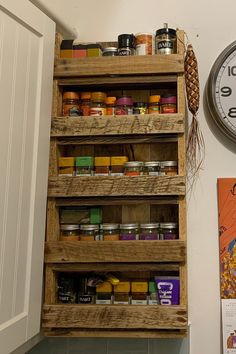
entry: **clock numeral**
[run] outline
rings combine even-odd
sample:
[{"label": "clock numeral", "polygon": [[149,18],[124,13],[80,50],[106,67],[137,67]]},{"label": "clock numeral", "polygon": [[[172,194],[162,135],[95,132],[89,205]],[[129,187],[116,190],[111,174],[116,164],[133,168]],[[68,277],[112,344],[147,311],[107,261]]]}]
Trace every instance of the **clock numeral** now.
[{"label": "clock numeral", "polygon": [[229,87],[225,87],[227,86],[223,87],[220,89],[221,93],[222,98],[223,97],[227,97],[231,95],[232,93],[232,89]]},{"label": "clock numeral", "polygon": [[231,66],[233,67],[229,66],[228,67],[228,76],[236,76],[236,66]]},{"label": "clock numeral", "polygon": [[236,107],[231,107],[229,110],[228,115],[230,118],[236,118]]}]

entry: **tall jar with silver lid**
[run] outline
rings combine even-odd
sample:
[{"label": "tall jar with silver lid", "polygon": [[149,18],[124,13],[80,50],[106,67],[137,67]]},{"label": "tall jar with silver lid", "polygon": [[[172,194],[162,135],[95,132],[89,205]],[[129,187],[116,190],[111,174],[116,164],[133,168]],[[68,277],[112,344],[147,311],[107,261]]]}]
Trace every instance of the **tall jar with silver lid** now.
[{"label": "tall jar with silver lid", "polygon": [[177,49],[176,33],[176,29],[169,28],[167,23],[164,23],[164,27],[156,31],[155,42],[155,53],[158,54],[171,54],[176,53]]}]

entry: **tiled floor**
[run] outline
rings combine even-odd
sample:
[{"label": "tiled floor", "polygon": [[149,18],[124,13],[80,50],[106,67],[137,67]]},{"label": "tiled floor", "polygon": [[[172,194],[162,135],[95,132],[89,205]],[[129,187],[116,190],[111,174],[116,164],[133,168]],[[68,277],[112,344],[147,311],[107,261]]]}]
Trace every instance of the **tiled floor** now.
[{"label": "tiled floor", "polygon": [[121,339],[85,338],[46,338],[34,347],[28,354],[189,354],[187,338],[186,340],[179,339]]}]

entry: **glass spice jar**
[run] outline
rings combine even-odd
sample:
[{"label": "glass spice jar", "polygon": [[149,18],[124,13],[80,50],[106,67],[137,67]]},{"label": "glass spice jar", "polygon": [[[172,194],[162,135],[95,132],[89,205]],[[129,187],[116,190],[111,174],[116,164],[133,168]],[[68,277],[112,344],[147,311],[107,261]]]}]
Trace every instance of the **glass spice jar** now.
[{"label": "glass spice jar", "polygon": [[107,156],[103,157],[95,157],[94,163],[95,167],[95,175],[98,176],[108,176],[110,171],[110,157],[106,157]]},{"label": "glass spice jar", "polygon": [[106,281],[100,284],[96,287],[96,304],[112,304],[112,284],[108,281]]},{"label": "glass spice jar", "polygon": [[143,170],[143,174],[146,175],[150,175],[155,176],[160,175],[161,164],[160,161],[151,161],[147,162],[144,162]]},{"label": "glass spice jar", "polygon": [[93,168],[94,160],[92,156],[84,156],[80,157],[76,157],[75,160],[76,172],[76,176],[91,176],[93,173]]},{"label": "glass spice jar", "polygon": [[128,281],[121,281],[116,285],[114,287],[114,302],[112,303],[117,304],[128,305],[130,301],[130,282]]},{"label": "glass spice jar", "polygon": [[132,281],[131,284],[131,304],[136,305],[147,305],[148,301],[148,282],[146,281]]},{"label": "glass spice jar", "polygon": [[153,53],[153,47],[152,49],[153,41],[153,35],[150,33],[137,33],[135,36],[135,54],[138,55],[152,55]]},{"label": "glass spice jar", "polygon": [[176,96],[168,96],[170,95],[162,97],[161,98],[160,102],[161,106],[161,113],[164,114],[172,114],[177,112],[177,100]]},{"label": "glass spice jar", "polygon": [[144,163],[141,161],[129,161],[124,164],[124,175],[127,176],[139,176],[143,174],[143,167]]},{"label": "glass spice jar", "polygon": [[91,101],[91,92],[82,92],[81,95],[81,99],[80,108],[82,116],[88,116],[90,115]]},{"label": "glass spice jar", "polygon": [[160,239],[163,240],[169,240],[178,239],[178,225],[179,224],[170,222],[168,223],[160,223]]},{"label": "glass spice jar", "polygon": [[62,105],[63,109],[63,116],[78,116],[80,115],[79,106],[79,94],[76,92],[64,92],[63,95],[63,101]]},{"label": "glass spice jar", "polygon": [[145,224],[141,224],[140,227],[140,232],[139,239],[142,240],[158,240],[159,238],[159,223],[147,223]]},{"label": "glass spice jar", "polygon": [[58,162],[58,175],[61,176],[73,176],[74,174],[74,157],[59,157]]},{"label": "glass spice jar", "polygon": [[139,238],[139,225],[135,223],[133,224],[120,224],[120,240],[124,241],[128,240],[138,240]]},{"label": "glass spice jar", "polygon": [[76,301],[75,281],[73,277],[66,275],[64,275],[59,277],[58,286],[58,301],[61,303],[75,303]]},{"label": "glass spice jar", "polygon": [[108,96],[110,97],[106,97],[105,104],[106,102],[106,115],[114,115],[115,113],[115,109],[116,97],[114,97]]},{"label": "glass spice jar", "polygon": [[107,241],[118,241],[119,239],[120,233],[119,228],[119,224],[107,223],[105,223],[100,225],[100,240]]},{"label": "glass spice jar", "polygon": [[84,225],[80,225],[80,241],[95,241],[99,240],[99,225],[90,224],[86,224]]},{"label": "glass spice jar", "polygon": [[106,106],[105,104],[106,94],[102,92],[92,92],[91,97],[91,101],[90,116],[102,116],[106,114]]},{"label": "glass spice jar", "polygon": [[151,114],[159,114],[160,112],[160,100],[161,96],[159,95],[153,95],[149,96],[149,102],[148,113]]},{"label": "glass spice jar", "polygon": [[133,101],[131,96],[121,96],[123,97],[118,97],[117,102],[116,100],[115,115],[132,115],[133,113]]},{"label": "glass spice jar", "polygon": [[149,296],[148,305],[156,305],[158,304],[158,300],[157,287],[155,281],[149,281]]},{"label": "glass spice jar", "polygon": [[116,47],[108,47],[104,49],[103,52],[102,56],[116,56],[118,55],[118,51]]},{"label": "glass spice jar", "polygon": [[128,161],[128,157],[126,156],[112,156],[111,159],[111,176],[122,176],[124,173],[124,164]]},{"label": "glass spice jar", "polygon": [[178,171],[177,161],[161,161],[161,169],[160,171],[161,175],[173,176],[177,175]]},{"label": "glass spice jar", "polygon": [[143,102],[135,102],[133,105],[133,114],[147,114],[148,110],[147,107],[147,103]]},{"label": "glass spice jar", "polygon": [[79,225],[69,224],[61,224],[60,227],[60,240],[63,241],[78,241],[79,239]]},{"label": "glass spice jar", "polygon": [[121,56],[129,56],[134,54],[134,51],[135,39],[133,34],[120,34],[118,37],[118,55]]},{"label": "glass spice jar", "polygon": [[159,29],[156,31],[155,42],[155,53],[158,54],[171,54],[176,53],[176,30],[169,28],[167,23],[164,23],[164,28]]}]

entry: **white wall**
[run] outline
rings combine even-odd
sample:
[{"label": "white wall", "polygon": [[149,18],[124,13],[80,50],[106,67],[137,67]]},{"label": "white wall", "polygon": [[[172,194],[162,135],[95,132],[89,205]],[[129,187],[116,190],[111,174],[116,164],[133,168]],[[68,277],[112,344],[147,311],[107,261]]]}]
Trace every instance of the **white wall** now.
[{"label": "white wall", "polygon": [[236,39],[236,23],[235,19],[236,7],[235,0],[218,1],[214,0],[200,0],[196,1],[178,0],[161,1],[151,0],[82,0],[36,0],[50,9],[53,14],[72,31],[76,32],[81,41],[97,41],[116,40],[118,34],[145,31],[152,32],[161,27],[164,22],[168,22],[171,27],[177,27],[186,31],[189,42],[193,44],[198,60],[201,85],[201,105],[199,113],[199,118],[204,136],[206,147],[206,154],[204,167],[188,206],[188,268],[189,318],[191,322],[190,354],[217,354],[221,353],[220,334],[219,260],[218,253],[217,211],[217,199],[216,182],[218,177],[228,177],[236,176],[236,168],[235,159],[236,145],[226,140],[216,131],[203,107],[203,98],[206,81],[212,64],[221,51],[230,43]]}]

